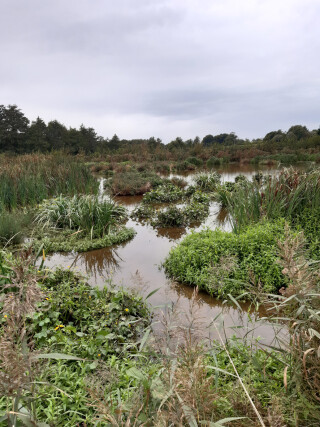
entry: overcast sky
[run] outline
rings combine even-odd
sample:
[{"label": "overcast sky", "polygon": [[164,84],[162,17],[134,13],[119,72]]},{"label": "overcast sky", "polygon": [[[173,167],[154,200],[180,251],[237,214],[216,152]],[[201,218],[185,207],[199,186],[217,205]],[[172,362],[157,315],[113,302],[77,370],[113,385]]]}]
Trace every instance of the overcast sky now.
[{"label": "overcast sky", "polygon": [[94,127],[100,136],[111,137],[116,132],[120,138],[159,137],[168,142],[178,136],[185,138],[235,131],[240,137],[253,138],[263,136],[269,131],[277,129],[287,130],[292,124],[305,124],[310,130],[320,126],[320,0],[0,0],[0,104],[17,104],[29,119],[35,119],[38,115],[46,121],[56,119],[68,126],[78,127],[82,124]]}]

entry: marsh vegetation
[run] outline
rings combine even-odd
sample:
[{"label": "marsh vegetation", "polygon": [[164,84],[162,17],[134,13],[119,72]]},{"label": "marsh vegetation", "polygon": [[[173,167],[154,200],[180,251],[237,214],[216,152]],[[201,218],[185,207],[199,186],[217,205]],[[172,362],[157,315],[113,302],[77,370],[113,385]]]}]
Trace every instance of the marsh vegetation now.
[{"label": "marsh vegetation", "polygon": [[[190,154],[177,163],[139,164],[130,159],[103,163],[92,159],[39,154],[1,160],[0,221],[1,250],[0,255],[1,318],[0,323],[0,408],[4,425],[98,425],[159,425],[311,426],[320,423],[319,396],[319,255],[320,172],[316,167],[307,171],[290,168],[261,174],[254,168],[245,176],[238,171],[229,179],[212,155],[207,161]],[[87,258],[87,266],[101,261],[101,281],[88,279],[72,268],[51,268],[49,252],[68,252],[59,258],[69,265],[82,256]],[[128,263],[128,273],[138,275],[139,260],[152,270],[152,288],[141,296],[128,290],[130,279],[120,271]],[[153,317],[148,301],[165,302],[164,271],[172,280],[170,290],[191,303],[188,310],[179,310],[179,304],[169,304]],[[219,315],[211,316],[212,322],[203,323],[200,313],[205,301],[214,301],[214,296],[226,301]],[[247,318],[246,327],[234,324],[231,335],[225,325],[230,307]],[[273,331],[271,340],[267,343],[257,337],[255,320]],[[173,172],[182,168],[197,172],[192,176],[163,175],[159,171]],[[217,229],[211,217],[218,210],[225,222],[222,229]],[[252,304],[248,316],[243,310],[244,299]],[[134,203],[126,208],[126,195],[135,196]],[[115,270],[114,277],[105,281],[106,269]],[[100,185],[89,169],[101,173]],[[124,289],[113,284],[125,278]],[[111,255],[108,259],[101,248],[107,248]],[[162,262],[163,269],[160,273],[156,265]],[[263,320],[259,307],[266,309]],[[279,335],[278,329],[285,330],[285,337]],[[199,170],[205,165],[213,170]]]}]

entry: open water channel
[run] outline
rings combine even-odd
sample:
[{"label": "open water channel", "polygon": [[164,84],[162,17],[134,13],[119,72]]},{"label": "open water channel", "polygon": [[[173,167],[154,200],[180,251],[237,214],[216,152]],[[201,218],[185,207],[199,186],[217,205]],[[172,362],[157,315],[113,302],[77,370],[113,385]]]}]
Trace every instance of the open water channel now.
[{"label": "open water channel", "polygon": [[[159,312],[169,312],[174,305],[179,312],[178,322],[184,323],[186,318],[184,313],[188,313],[193,292],[193,288],[167,279],[161,265],[171,249],[193,229],[190,228],[177,228],[155,229],[146,224],[129,220],[125,226],[135,228],[137,235],[130,241],[107,248],[81,253],[54,254],[46,258],[46,266],[52,268],[59,265],[77,270],[88,275],[90,284],[94,286],[102,286],[110,278],[114,284],[137,290],[145,297],[154,290],[159,289],[147,300],[155,309],[155,318],[160,318]],[[256,311],[252,311],[248,304],[241,304],[241,308],[224,302],[199,291],[196,299],[197,313],[205,335],[216,338],[218,333],[215,328],[209,326],[215,318],[216,323],[224,325],[224,333],[228,336],[234,335],[243,336],[249,333],[255,337],[259,337],[261,343],[270,344],[275,344],[275,337],[279,332],[277,328],[261,318],[266,315],[266,311],[263,307]],[[276,174],[280,169],[265,167],[257,167],[250,165],[228,165],[215,169],[222,175],[222,181],[233,181],[237,175],[242,174],[250,179],[258,170],[266,174]],[[206,227],[213,229],[218,227],[230,231],[230,226],[227,217],[219,208],[218,203],[212,203],[210,207],[210,215],[200,226],[194,229],[196,231]],[[124,205],[130,210],[134,209],[141,201],[142,197],[123,196],[116,198],[118,202]],[[178,175],[191,183],[194,174]]]}]

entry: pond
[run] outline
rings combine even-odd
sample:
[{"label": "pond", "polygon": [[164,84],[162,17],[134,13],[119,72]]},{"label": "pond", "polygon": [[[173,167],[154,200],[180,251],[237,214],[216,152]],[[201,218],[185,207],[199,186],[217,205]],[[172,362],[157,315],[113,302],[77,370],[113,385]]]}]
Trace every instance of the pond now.
[{"label": "pond", "polygon": [[[192,228],[177,228],[155,229],[148,225],[130,219],[126,225],[135,229],[137,234],[131,241],[115,246],[83,253],[54,254],[46,258],[46,266],[50,268],[60,265],[80,271],[89,275],[89,283],[95,286],[103,286],[106,280],[111,278],[113,283],[139,291],[145,297],[153,291],[157,290],[148,300],[155,309],[156,317],[161,318],[160,313],[170,311],[172,307],[178,307],[180,314],[179,322],[184,325],[186,312],[188,312],[194,289],[190,287],[167,279],[161,265],[172,247],[178,243],[185,235],[191,232]],[[215,328],[206,328],[216,317],[218,322],[223,322],[226,336],[235,335],[244,336],[250,329],[253,336],[260,337],[262,343],[273,344],[278,331],[269,322],[258,320],[266,314],[266,310],[261,308],[257,311],[252,311],[248,304],[241,304],[241,308],[223,302],[200,291],[196,297],[197,315],[202,323],[202,329],[215,338],[217,334]],[[257,167],[250,165],[229,165],[215,169],[222,175],[222,181],[233,181],[237,175],[242,174],[250,178],[258,171],[268,174],[275,174],[280,170],[273,167]],[[210,207],[210,215],[203,223],[193,230],[199,230],[205,227],[214,228],[219,227],[225,230],[231,230],[225,212],[221,211],[217,203],[212,203]],[[130,210],[134,209],[143,199],[139,196],[123,196],[115,199]],[[190,184],[195,173],[174,176],[184,177]]]}]

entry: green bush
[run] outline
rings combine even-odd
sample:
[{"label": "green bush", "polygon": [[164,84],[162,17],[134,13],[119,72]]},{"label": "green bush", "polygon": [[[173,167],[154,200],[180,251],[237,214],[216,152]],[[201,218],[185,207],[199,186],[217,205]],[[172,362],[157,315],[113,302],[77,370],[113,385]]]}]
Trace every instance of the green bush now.
[{"label": "green bush", "polygon": [[171,202],[175,202],[181,200],[184,196],[184,191],[171,183],[166,183],[168,184],[158,186],[157,188],[144,195],[143,202],[146,203],[159,203],[164,202],[166,203]]},{"label": "green bush", "polygon": [[281,272],[281,268],[277,261],[277,242],[283,238],[284,220],[276,223],[263,223],[249,227],[241,233],[237,234],[216,230],[206,230],[189,235],[176,247],[172,249],[164,264],[165,270],[168,275],[178,281],[205,289],[209,294],[222,296],[228,293],[238,295],[247,290],[245,283],[252,283],[251,290],[258,291],[260,286],[264,292],[276,292],[288,282]]},{"label": "green bush", "polygon": [[210,169],[217,165],[220,165],[221,163],[220,159],[216,157],[212,156],[214,157],[211,157],[211,158],[207,160],[206,165],[208,169]]},{"label": "green bush", "polygon": [[190,157],[186,159],[186,162],[195,166],[198,167],[198,168],[203,166],[203,160],[199,158],[195,157]]},{"label": "green bush", "polygon": [[212,172],[214,173],[205,173],[196,175],[193,179],[195,184],[201,191],[205,191],[209,192],[214,191],[219,184],[220,184],[221,176],[216,172]]},{"label": "green bush", "polygon": [[184,225],[185,225],[185,216],[183,210],[174,206],[170,207],[169,207],[162,211],[159,211],[155,219],[152,221],[152,225],[165,228],[168,227],[180,227]]}]

